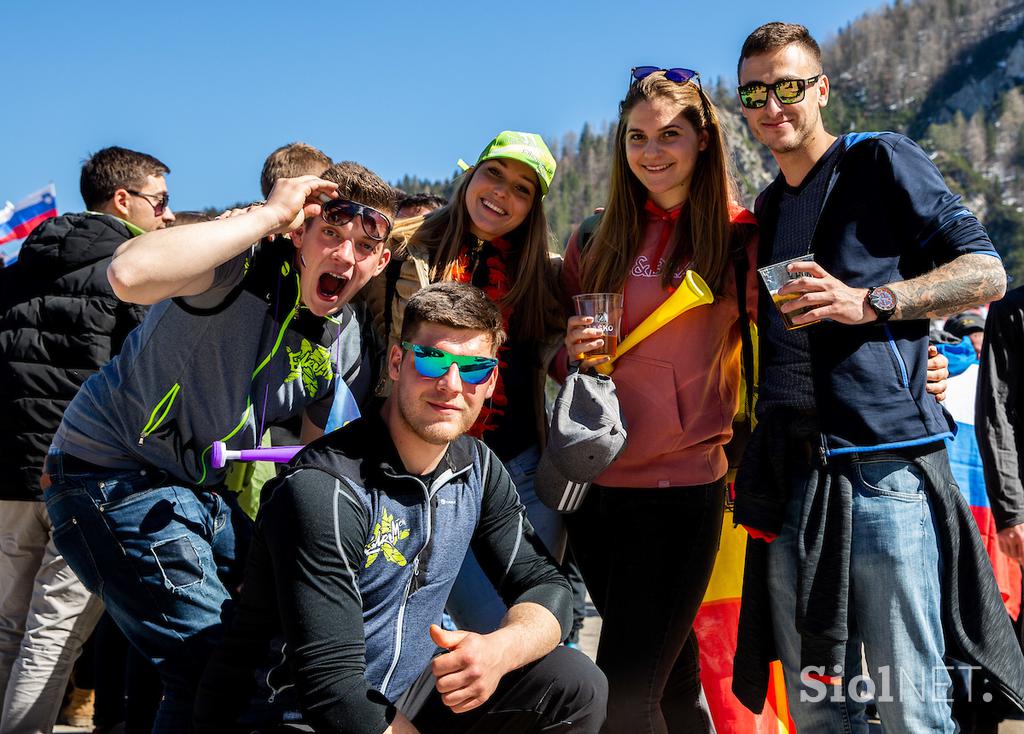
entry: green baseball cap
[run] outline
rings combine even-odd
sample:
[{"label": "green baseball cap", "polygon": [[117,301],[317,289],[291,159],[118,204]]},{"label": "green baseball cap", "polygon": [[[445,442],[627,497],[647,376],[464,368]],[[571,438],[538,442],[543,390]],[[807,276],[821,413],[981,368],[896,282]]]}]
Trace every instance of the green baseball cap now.
[{"label": "green baseball cap", "polygon": [[[542,190],[542,195],[546,195],[554,175],[557,164],[552,154],[540,135],[533,133],[510,131],[503,131],[487,144],[478,158],[476,165],[490,159],[505,158],[517,160],[527,165],[536,173]],[[469,167],[460,159],[459,164],[465,169]]]}]

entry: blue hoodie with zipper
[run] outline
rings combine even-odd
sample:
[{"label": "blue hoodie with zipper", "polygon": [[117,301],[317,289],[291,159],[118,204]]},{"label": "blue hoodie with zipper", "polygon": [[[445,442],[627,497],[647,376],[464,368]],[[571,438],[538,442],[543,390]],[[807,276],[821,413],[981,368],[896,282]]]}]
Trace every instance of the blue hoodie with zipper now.
[{"label": "blue hoodie with zipper", "polygon": [[[840,142],[840,149],[814,229],[810,249],[819,265],[848,286],[866,288],[914,278],[965,254],[978,253],[1000,258],[980,222],[948,188],[941,174],[921,148],[907,137],[893,132],[847,133]],[[925,318],[853,326],[825,321],[808,328],[814,396],[822,431],[821,452],[826,456],[895,449],[940,441],[955,434],[955,422],[925,390],[929,322]],[[759,195],[755,209],[761,228],[758,265],[771,263],[778,202],[785,184],[782,174]],[[773,307],[766,289],[761,288],[759,312],[764,318]],[[763,367],[773,361],[763,352],[759,363]],[[762,339],[761,349],[772,348]]]}]

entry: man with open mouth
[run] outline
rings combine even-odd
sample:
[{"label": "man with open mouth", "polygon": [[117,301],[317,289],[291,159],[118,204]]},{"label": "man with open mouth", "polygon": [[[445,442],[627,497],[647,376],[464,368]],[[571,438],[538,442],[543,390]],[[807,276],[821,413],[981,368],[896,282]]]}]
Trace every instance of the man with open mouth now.
[{"label": "man with open mouth", "polygon": [[[231,449],[255,447],[266,426],[302,413],[304,442],[323,433],[338,378],[367,385],[361,329],[346,305],[361,287],[385,267],[391,255],[386,245],[394,214],[395,190],[359,164],[341,162],[322,175],[278,180],[265,204],[229,212],[214,221],[163,230],[131,239],[117,250],[107,272],[112,288],[123,301],[153,305],[143,323],[128,336],[120,355],[87,382],[67,410],[48,454],[43,482],[56,544],[85,585],[100,597],[127,638],[158,666],[165,690],[153,731],[188,732],[197,681],[231,606],[228,589],[238,584],[223,573],[234,561],[234,536],[224,499],[209,488],[222,483],[224,471],[211,467],[211,443],[224,440]],[[289,231],[292,238],[264,238]]]}]

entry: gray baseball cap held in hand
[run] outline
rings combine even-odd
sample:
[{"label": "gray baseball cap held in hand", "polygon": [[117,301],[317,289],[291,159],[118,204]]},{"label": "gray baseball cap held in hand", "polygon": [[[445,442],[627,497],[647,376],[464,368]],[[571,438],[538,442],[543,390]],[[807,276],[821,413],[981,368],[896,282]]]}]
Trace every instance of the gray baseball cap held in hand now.
[{"label": "gray baseball cap held in hand", "polygon": [[627,435],[613,381],[609,376],[599,374],[576,372],[569,375],[555,400],[547,447],[538,466],[535,482],[536,493],[546,505],[561,512],[573,512],[579,508],[591,483],[620,455],[626,445]]}]

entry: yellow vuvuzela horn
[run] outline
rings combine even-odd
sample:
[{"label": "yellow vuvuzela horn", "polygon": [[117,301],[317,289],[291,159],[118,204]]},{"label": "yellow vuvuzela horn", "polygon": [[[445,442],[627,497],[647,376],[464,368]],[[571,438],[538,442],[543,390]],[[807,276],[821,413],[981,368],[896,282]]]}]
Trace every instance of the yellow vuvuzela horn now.
[{"label": "yellow vuvuzela horn", "polygon": [[609,375],[613,372],[613,362],[641,341],[683,313],[695,307],[712,303],[714,299],[709,288],[700,275],[691,270],[687,270],[683,280],[678,288],[619,344],[615,355],[610,361],[598,365],[594,368],[602,374]]}]

